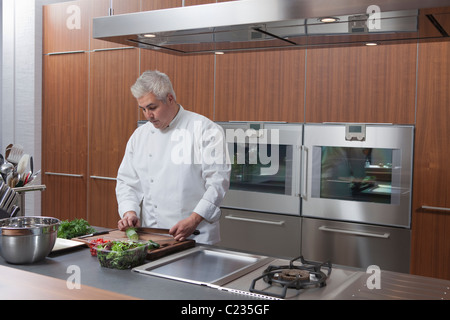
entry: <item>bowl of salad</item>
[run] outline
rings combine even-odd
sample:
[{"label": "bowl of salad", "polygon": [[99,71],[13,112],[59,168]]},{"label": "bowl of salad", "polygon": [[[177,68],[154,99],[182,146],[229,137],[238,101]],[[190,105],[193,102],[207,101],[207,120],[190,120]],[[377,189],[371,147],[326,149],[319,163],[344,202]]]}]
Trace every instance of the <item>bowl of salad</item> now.
[{"label": "bowl of salad", "polygon": [[147,253],[149,242],[145,241],[119,240],[113,240],[106,243],[98,244],[95,248],[97,251],[97,257],[100,264],[103,267],[122,270],[125,269],[129,269],[135,267],[144,263]]}]

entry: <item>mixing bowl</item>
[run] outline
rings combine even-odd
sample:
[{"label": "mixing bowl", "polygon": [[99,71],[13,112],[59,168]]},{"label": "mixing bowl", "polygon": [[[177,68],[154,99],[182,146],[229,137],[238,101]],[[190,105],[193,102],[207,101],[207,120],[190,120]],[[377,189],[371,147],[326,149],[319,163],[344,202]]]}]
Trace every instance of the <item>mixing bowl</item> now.
[{"label": "mixing bowl", "polygon": [[36,262],[42,260],[50,253],[54,246],[57,236],[57,231],[61,220],[52,217],[32,216],[24,216],[22,217],[7,218],[0,220],[0,254],[7,262],[15,264],[26,264]]}]

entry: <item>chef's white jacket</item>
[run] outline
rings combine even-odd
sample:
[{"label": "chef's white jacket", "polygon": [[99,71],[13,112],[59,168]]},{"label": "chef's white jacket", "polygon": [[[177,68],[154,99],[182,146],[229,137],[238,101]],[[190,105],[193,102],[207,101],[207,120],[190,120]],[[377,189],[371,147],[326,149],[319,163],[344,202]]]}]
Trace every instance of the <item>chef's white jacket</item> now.
[{"label": "chef's white jacket", "polygon": [[178,113],[167,128],[161,130],[156,128],[149,122],[137,128],[128,141],[123,159],[118,171],[116,190],[119,212],[121,218],[127,210],[136,212],[140,218],[142,226],[147,227],[170,228],[179,221],[187,217],[194,211],[205,219],[198,225],[199,235],[189,237],[201,243],[212,244],[220,241],[219,219],[220,215],[220,205],[229,187],[230,165],[224,132],[222,128],[204,116],[185,110],[180,106]]}]

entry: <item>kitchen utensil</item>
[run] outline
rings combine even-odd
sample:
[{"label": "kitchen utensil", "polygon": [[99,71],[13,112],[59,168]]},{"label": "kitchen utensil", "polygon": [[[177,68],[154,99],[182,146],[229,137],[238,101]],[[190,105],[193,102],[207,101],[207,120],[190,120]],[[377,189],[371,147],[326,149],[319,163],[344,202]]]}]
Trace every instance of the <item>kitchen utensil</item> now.
[{"label": "kitchen utensil", "polygon": [[11,146],[9,154],[7,157],[7,160],[15,165],[17,165],[23,155],[23,148],[21,145],[17,144]]},{"label": "kitchen utensil", "polygon": [[[137,232],[149,233],[164,234],[169,234],[169,229],[157,228],[137,227]],[[191,234],[196,235],[200,234],[200,230],[196,230]]]},{"label": "kitchen utensil", "polygon": [[28,154],[23,154],[23,155],[20,159],[17,165],[17,170],[18,174],[23,175],[28,167],[29,167],[30,159],[30,155]]},{"label": "kitchen utensil", "polygon": [[12,192],[15,192],[8,186],[7,186],[3,194],[0,199],[0,208],[5,208],[5,206]]},{"label": "kitchen utensil", "polygon": [[29,216],[25,217],[18,217],[8,218],[0,220],[0,253],[7,262],[17,264],[26,264],[36,262],[44,259],[51,251],[55,243],[57,236],[57,231],[60,224],[60,220],[56,218],[37,216]]},{"label": "kitchen utensil", "polygon": [[101,235],[109,233],[109,230],[105,230],[107,231],[100,231],[89,234],[83,235],[76,238],[80,239],[87,238],[87,237],[91,237],[99,235]]},{"label": "kitchen utensil", "polygon": [[14,166],[13,164],[6,161],[4,161],[4,162],[0,167],[0,172],[2,175],[4,181],[6,182],[9,174],[11,172],[14,170]]},{"label": "kitchen utensil", "polygon": [[32,176],[28,178],[28,182],[26,183],[31,183],[34,179],[35,181],[35,179],[40,172],[40,171],[39,169],[36,173],[32,174]]},{"label": "kitchen utensil", "polygon": [[12,192],[6,203],[4,207],[4,211],[5,210],[10,213],[12,209],[12,205],[14,205],[16,203],[18,195],[17,194],[13,189]]},{"label": "kitchen utensil", "polygon": [[20,207],[16,205],[13,205],[12,208],[10,216],[11,218],[15,217],[20,210]]}]

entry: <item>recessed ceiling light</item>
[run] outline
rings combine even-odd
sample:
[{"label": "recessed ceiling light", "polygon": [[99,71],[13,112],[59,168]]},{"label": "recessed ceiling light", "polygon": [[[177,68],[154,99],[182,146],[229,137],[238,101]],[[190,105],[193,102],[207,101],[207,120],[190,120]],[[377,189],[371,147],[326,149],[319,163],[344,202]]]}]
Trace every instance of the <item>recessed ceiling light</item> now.
[{"label": "recessed ceiling light", "polygon": [[153,38],[157,36],[153,34],[152,34],[145,34],[142,36],[149,38]]},{"label": "recessed ceiling light", "polygon": [[217,55],[222,55],[225,53],[221,51],[215,51],[217,52],[213,52]]},{"label": "recessed ceiling light", "polygon": [[375,42],[368,42],[364,44],[367,46],[376,46],[379,44]]},{"label": "recessed ceiling light", "polygon": [[330,23],[339,21],[339,18],[333,17],[322,17],[324,18],[319,18],[318,21],[325,23]]}]

